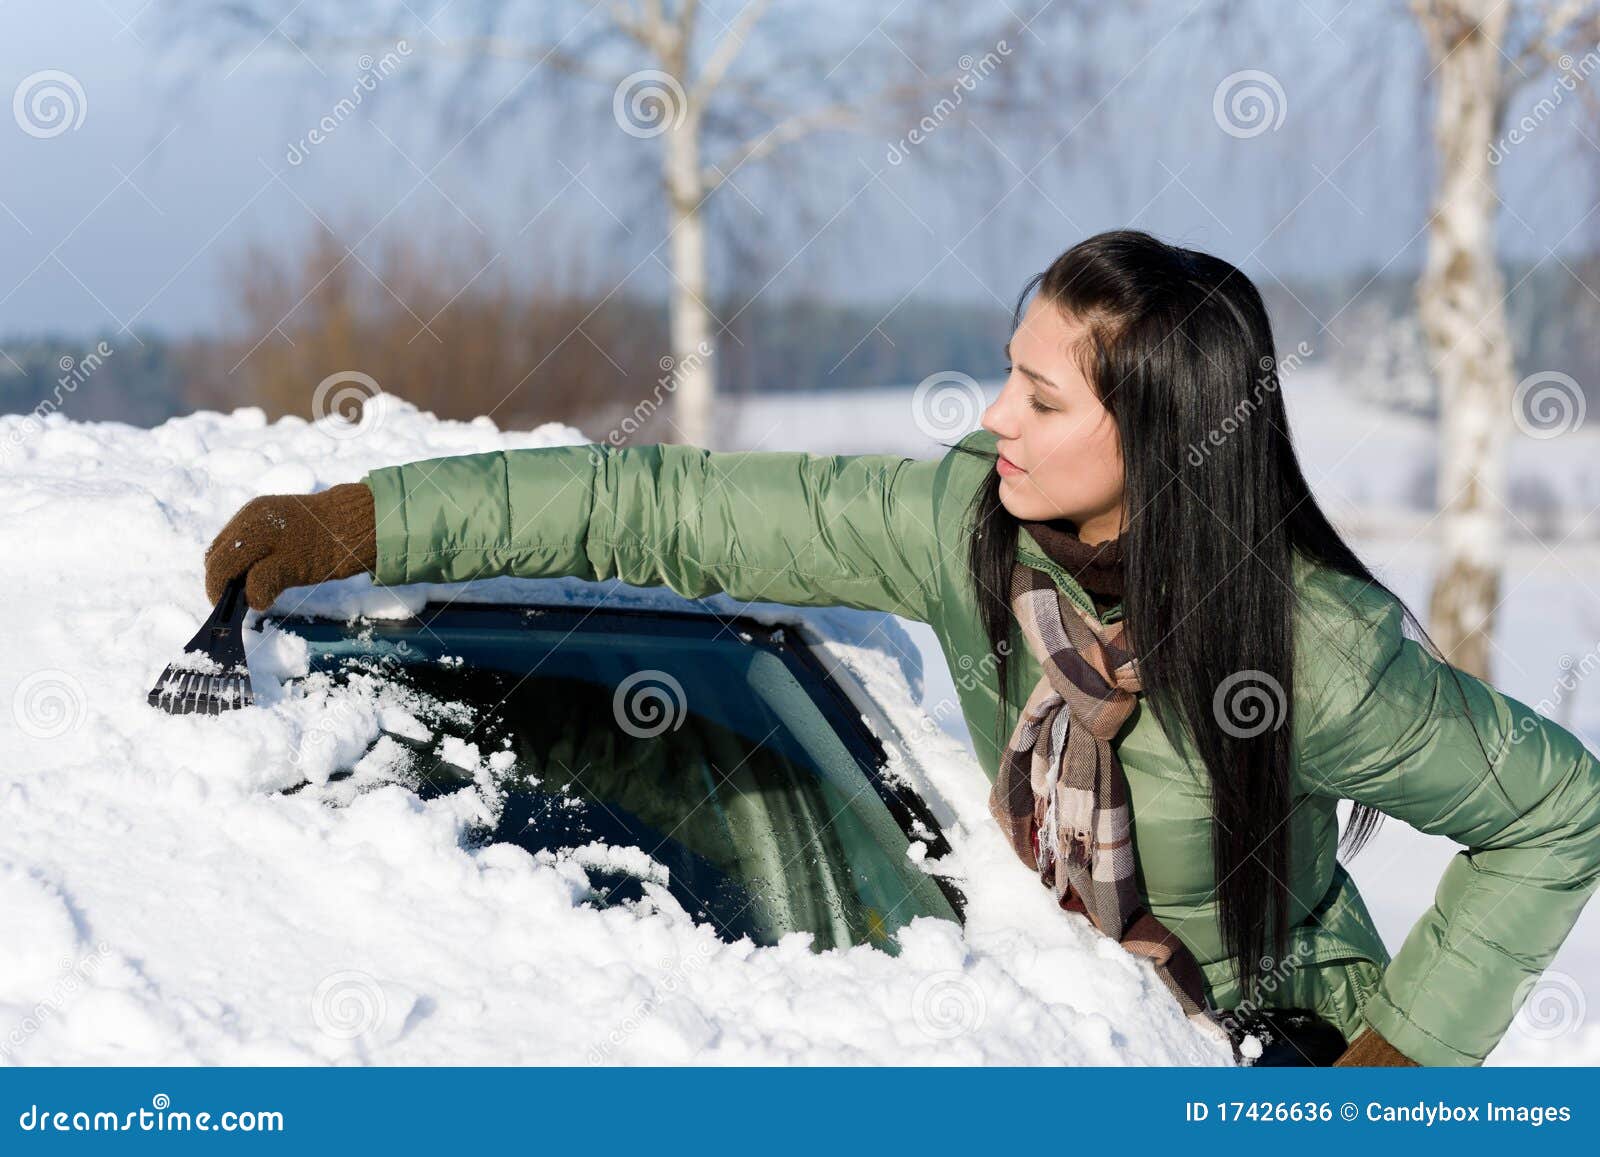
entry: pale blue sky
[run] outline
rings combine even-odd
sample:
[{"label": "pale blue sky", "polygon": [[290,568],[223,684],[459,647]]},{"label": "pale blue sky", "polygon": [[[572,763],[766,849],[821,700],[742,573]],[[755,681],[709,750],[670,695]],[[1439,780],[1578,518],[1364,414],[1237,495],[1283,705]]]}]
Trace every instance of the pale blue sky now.
[{"label": "pale blue sky", "polygon": [[[627,176],[650,178],[655,142],[594,138],[594,127],[547,101],[531,101],[514,120],[464,137],[439,117],[445,78],[412,57],[405,86],[390,83],[297,166],[285,151],[355,83],[357,50],[308,60],[280,37],[199,51],[172,43],[185,8],[162,0],[0,0],[0,93],[12,96],[27,77],[51,69],[69,73],[83,89],[82,126],[41,140],[9,117],[0,122],[0,336],[133,327],[177,334],[213,329],[227,318],[221,259],[252,239],[297,248],[316,216],[376,231],[450,229],[484,237],[515,266],[578,254],[607,282],[659,293],[667,275],[650,254],[663,235],[660,210]],[[857,299],[952,298],[997,308],[1060,249],[1097,230],[1131,223],[1230,258],[1260,277],[1296,277],[1374,268],[1414,269],[1420,257],[1429,161],[1420,79],[1421,46],[1398,4],[1254,4],[1229,34],[1203,31],[1209,5],[1151,0],[1142,12],[1093,33],[1105,77],[1080,107],[1031,123],[992,124],[961,139],[968,192],[956,201],[934,193],[940,174],[886,163],[883,135],[839,138],[805,155],[811,225],[785,212],[793,187],[754,172],[736,194],[757,204],[731,204],[773,242],[782,269],[767,294],[804,290]],[[1564,123],[1521,148],[1503,168],[1509,210],[1502,222],[1505,252],[1541,257],[1551,245],[1571,252],[1593,244],[1593,150]],[[1284,90],[1284,125],[1246,140],[1218,130],[1211,99],[1222,78],[1249,68],[1268,72]],[[485,105],[520,90],[521,69],[490,71]],[[444,5],[415,2],[417,44],[428,40],[420,21]],[[856,19],[897,8],[888,3],[846,6]],[[609,109],[610,92],[587,89],[590,109]]]}]

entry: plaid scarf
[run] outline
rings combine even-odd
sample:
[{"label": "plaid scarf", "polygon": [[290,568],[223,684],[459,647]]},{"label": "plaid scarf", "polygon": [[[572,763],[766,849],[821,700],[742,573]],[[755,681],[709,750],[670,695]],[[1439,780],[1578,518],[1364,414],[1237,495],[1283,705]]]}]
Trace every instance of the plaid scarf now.
[{"label": "plaid scarf", "polygon": [[1011,604],[1027,643],[1044,672],[1025,705],[1006,749],[990,798],[990,808],[1016,853],[1055,893],[1060,908],[1085,914],[1097,930],[1119,941],[1125,950],[1151,959],[1160,978],[1195,1025],[1229,1042],[1238,1061],[1238,1046],[1206,996],[1202,971],[1190,950],[1141,903],[1135,885],[1135,853],[1131,835],[1128,785],[1111,741],[1131,713],[1140,684],[1135,654],[1125,647],[1126,620],[1107,626],[1075,606],[1046,573],[1018,562],[1012,572]]}]

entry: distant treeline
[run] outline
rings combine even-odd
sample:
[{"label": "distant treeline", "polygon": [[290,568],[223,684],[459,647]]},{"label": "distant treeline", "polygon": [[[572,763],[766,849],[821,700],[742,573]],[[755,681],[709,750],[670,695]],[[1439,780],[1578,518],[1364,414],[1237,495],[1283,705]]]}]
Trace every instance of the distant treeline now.
[{"label": "distant treeline", "polygon": [[[331,374],[353,370],[441,417],[466,419],[489,412],[502,427],[526,427],[554,419],[601,431],[662,389],[668,340],[667,314],[661,303],[477,278],[467,293],[449,290],[471,279],[476,257],[457,255],[449,268],[403,253],[388,254],[378,266],[384,284],[354,273],[333,246],[289,261],[258,251],[235,277],[245,321],[237,338],[166,339],[113,333],[0,340],[0,412],[61,411],[71,418],[151,425],[197,408],[263,407],[272,418],[289,413],[311,416],[315,387]],[[725,393],[907,386],[937,372],[960,371],[985,382],[999,375],[1011,320],[1005,307],[911,302],[868,307],[760,297],[721,305],[715,314],[735,319],[719,339],[720,386]],[[1415,346],[1412,281],[1388,275],[1311,284],[1261,284],[1274,319],[1280,361],[1303,349],[1306,363],[1327,360],[1361,378],[1364,394],[1414,409],[1428,409],[1426,364],[1416,347],[1404,372],[1406,345]],[[1519,375],[1559,369],[1591,390],[1600,377],[1600,306],[1581,286],[1600,277],[1600,258],[1506,272]],[[675,440],[670,426],[643,422],[636,440]]]},{"label": "distant treeline", "polygon": [[191,408],[185,401],[186,375],[182,364],[182,346],[149,336],[133,337],[128,334],[104,333],[78,338],[48,336],[0,341],[0,413],[47,413],[58,410],[77,420],[116,421],[150,427]]}]

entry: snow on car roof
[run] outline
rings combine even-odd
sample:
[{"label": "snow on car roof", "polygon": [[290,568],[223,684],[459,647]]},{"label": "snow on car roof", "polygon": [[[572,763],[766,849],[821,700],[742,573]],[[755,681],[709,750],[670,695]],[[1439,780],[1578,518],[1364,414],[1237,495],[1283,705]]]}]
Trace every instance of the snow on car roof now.
[{"label": "snow on car roof", "polygon": [[[987,782],[963,745],[919,723],[920,669],[884,617],[840,609],[800,613],[828,650],[861,678],[914,755],[919,785],[953,845],[946,869],[967,893],[967,927],[922,917],[901,931],[897,958],[866,946],[814,954],[801,934],[771,948],[721,942],[653,883],[643,906],[585,907],[586,868],[576,857],[534,856],[512,845],[464,848],[461,836],[493,796],[471,790],[427,800],[393,783],[333,806],[321,791],[279,792],[362,758],[383,730],[427,731],[401,693],[372,682],[335,686],[305,678],[305,642],[282,630],[252,639],[258,706],[216,718],[166,716],[144,702],[150,683],[205,618],[201,552],[234,509],[256,494],[307,491],[359,478],[372,467],[449,454],[584,441],[570,426],[500,432],[490,421],[446,422],[385,395],[358,432],[247,410],[196,413],[150,429],[37,415],[0,416],[1,580],[0,694],[0,1054],[13,1063],[782,1063],[1229,1064],[1227,1054],[1192,1030],[1146,963],[1114,950],[1080,918],[1063,918],[994,830],[986,809]],[[409,615],[437,590],[377,590],[364,578],[318,588],[303,608]],[[516,599],[521,593],[497,579],[468,595]],[[492,761],[459,740],[446,754],[454,762]],[[793,619],[795,610],[739,606],[740,612]]]}]

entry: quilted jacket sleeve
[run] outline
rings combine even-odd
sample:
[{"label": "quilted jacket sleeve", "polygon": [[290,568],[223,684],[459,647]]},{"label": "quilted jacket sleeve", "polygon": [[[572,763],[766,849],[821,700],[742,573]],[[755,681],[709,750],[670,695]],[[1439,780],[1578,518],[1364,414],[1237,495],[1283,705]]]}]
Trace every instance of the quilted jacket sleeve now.
[{"label": "quilted jacket sleeve", "polygon": [[372,471],[364,480],[375,496],[378,583],[450,582],[490,576],[613,578],[639,586],[664,585],[689,598],[721,591],[741,600],[876,609],[926,621],[934,595],[940,548],[934,531],[933,500],[940,460],[916,460],[895,455],[823,456],[799,452],[714,452],[686,445],[660,444],[619,447],[596,443],[490,452],[434,459]]},{"label": "quilted jacket sleeve", "polygon": [[1420,643],[1402,634],[1401,605],[1382,592],[1351,580],[1355,598],[1328,600],[1306,618],[1299,644],[1312,652],[1305,668],[1314,673],[1299,771],[1306,791],[1366,803],[1427,833],[1446,836],[1465,847],[1449,861],[1430,906],[1409,932],[1365,1010],[1365,1020],[1405,1055],[1423,1065],[1478,1066],[1501,1039],[1530,990],[1557,952],[1600,880],[1600,763],[1573,734],[1493,686],[1435,659]]}]

